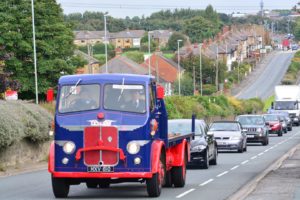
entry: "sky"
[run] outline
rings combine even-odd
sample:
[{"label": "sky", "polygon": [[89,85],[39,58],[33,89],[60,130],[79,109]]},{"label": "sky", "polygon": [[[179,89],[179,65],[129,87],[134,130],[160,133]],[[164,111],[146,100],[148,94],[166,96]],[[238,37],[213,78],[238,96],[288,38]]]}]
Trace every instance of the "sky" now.
[{"label": "sky", "polygon": [[[119,18],[124,18],[127,16],[131,17],[138,16],[148,16],[152,13],[162,10],[180,8],[203,9],[210,4],[219,12],[227,13],[227,14],[235,12],[246,13],[255,13],[260,10],[260,6],[261,0],[162,0],[103,0],[57,0],[58,3],[61,4],[65,14],[77,12],[94,11],[108,12],[111,16]],[[290,9],[300,1],[300,0],[263,0],[264,8],[269,10],[276,9]]]}]

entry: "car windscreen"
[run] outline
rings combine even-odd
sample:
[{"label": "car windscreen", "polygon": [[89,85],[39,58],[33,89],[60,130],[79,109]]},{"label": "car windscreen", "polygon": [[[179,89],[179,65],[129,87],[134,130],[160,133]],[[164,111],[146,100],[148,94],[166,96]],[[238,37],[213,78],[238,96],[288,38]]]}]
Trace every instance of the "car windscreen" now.
[{"label": "car windscreen", "polygon": [[265,120],[268,121],[278,121],[278,119],[279,121],[278,116],[274,115],[264,115]]},{"label": "car windscreen", "polygon": [[265,122],[264,121],[263,117],[257,116],[239,116],[237,119],[237,121],[241,123],[243,125],[264,125]]},{"label": "car windscreen", "polygon": [[66,113],[73,112],[86,111],[91,110],[98,109],[100,104],[100,85],[96,84],[91,84],[89,85],[68,85],[62,86],[60,90],[59,101],[58,109],[59,113]]},{"label": "car windscreen", "polygon": [[277,101],[274,106],[275,108],[275,110],[294,110],[298,109],[298,105],[297,102],[293,101]]},{"label": "car windscreen", "polygon": [[240,131],[240,129],[238,123],[229,123],[227,122],[223,123],[217,122],[219,123],[212,123],[212,125],[210,127],[209,131]]},{"label": "car windscreen", "polygon": [[146,102],[145,87],[142,85],[138,85],[110,84],[106,84],[104,88],[104,108],[108,110],[111,110],[124,112],[141,113],[145,113],[146,111]]},{"label": "car windscreen", "polygon": [[192,125],[190,120],[190,122],[188,121],[182,121],[174,120],[176,121],[169,120],[168,123],[168,133],[175,133],[188,134],[192,132]]}]

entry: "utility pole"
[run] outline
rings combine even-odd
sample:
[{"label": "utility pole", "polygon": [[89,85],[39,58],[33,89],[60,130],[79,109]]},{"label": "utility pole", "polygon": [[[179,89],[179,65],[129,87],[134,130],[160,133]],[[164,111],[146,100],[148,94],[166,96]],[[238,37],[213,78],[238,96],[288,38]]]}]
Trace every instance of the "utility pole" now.
[{"label": "utility pole", "polygon": [[200,59],[199,57],[200,63],[200,91],[201,97],[203,95],[203,91],[202,82],[203,82],[202,77],[202,43],[200,43],[199,46],[199,53]]},{"label": "utility pole", "polygon": [[149,54],[148,61],[148,74],[150,77],[151,73],[151,40],[150,42],[151,38],[150,35],[150,31],[148,31],[148,56]]},{"label": "utility pole", "polygon": [[179,47],[180,49],[179,43],[183,41],[181,40],[177,40],[177,44],[178,48],[177,50],[178,50],[177,56],[178,64],[178,70],[179,76],[178,74],[179,84],[178,88],[179,92],[179,97],[181,94],[181,78],[180,63],[180,58],[179,49],[180,51]]},{"label": "utility pole", "polygon": [[193,65],[193,95],[195,95],[196,87],[195,74],[195,65]]},{"label": "utility pole", "polygon": [[106,68],[106,73],[108,73],[108,60],[107,45],[107,21],[106,20],[107,14],[108,13],[104,14],[104,22],[105,36],[105,54],[106,66],[105,64]]},{"label": "utility pole", "polygon": [[33,39],[34,61],[34,65],[35,81],[35,86],[36,100],[36,104],[40,103],[39,102],[38,95],[38,82],[37,78],[38,80],[37,73],[37,63],[36,48],[36,44],[35,27],[35,23],[34,6],[34,0],[31,0],[32,16],[32,25]]}]

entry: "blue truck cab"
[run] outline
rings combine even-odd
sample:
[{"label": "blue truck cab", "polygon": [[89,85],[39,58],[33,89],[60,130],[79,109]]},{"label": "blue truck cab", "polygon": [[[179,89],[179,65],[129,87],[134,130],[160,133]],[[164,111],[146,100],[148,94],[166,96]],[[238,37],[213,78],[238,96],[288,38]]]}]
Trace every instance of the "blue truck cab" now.
[{"label": "blue truck cab", "polygon": [[148,195],[155,198],[160,195],[162,186],[168,186],[183,187],[185,183],[186,165],[189,159],[189,142],[194,135],[168,134],[168,118],[163,98],[163,88],[157,85],[153,77],[141,75],[107,74],[98,74],[96,75],[78,75],[64,76],[59,79],[57,100],[54,124],[54,139],[50,148],[48,169],[52,176],[52,187],[55,198],[68,197],[70,186],[86,182],[87,188],[107,187],[114,183],[139,181],[146,182]]}]

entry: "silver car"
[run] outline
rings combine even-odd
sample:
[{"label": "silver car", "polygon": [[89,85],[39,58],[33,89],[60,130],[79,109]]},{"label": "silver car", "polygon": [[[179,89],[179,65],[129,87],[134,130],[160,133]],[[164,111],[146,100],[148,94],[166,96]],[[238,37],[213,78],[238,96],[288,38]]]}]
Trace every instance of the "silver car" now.
[{"label": "silver car", "polygon": [[243,131],[241,126],[239,122],[235,121],[214,121],[210,126],[210,128],[208,134],[213,134],[216,140],[217,144],[218,150],[236,150],[240,153],[244,152],[242,151],[247,151],[247,136],[245,132],[246,131]]}]

